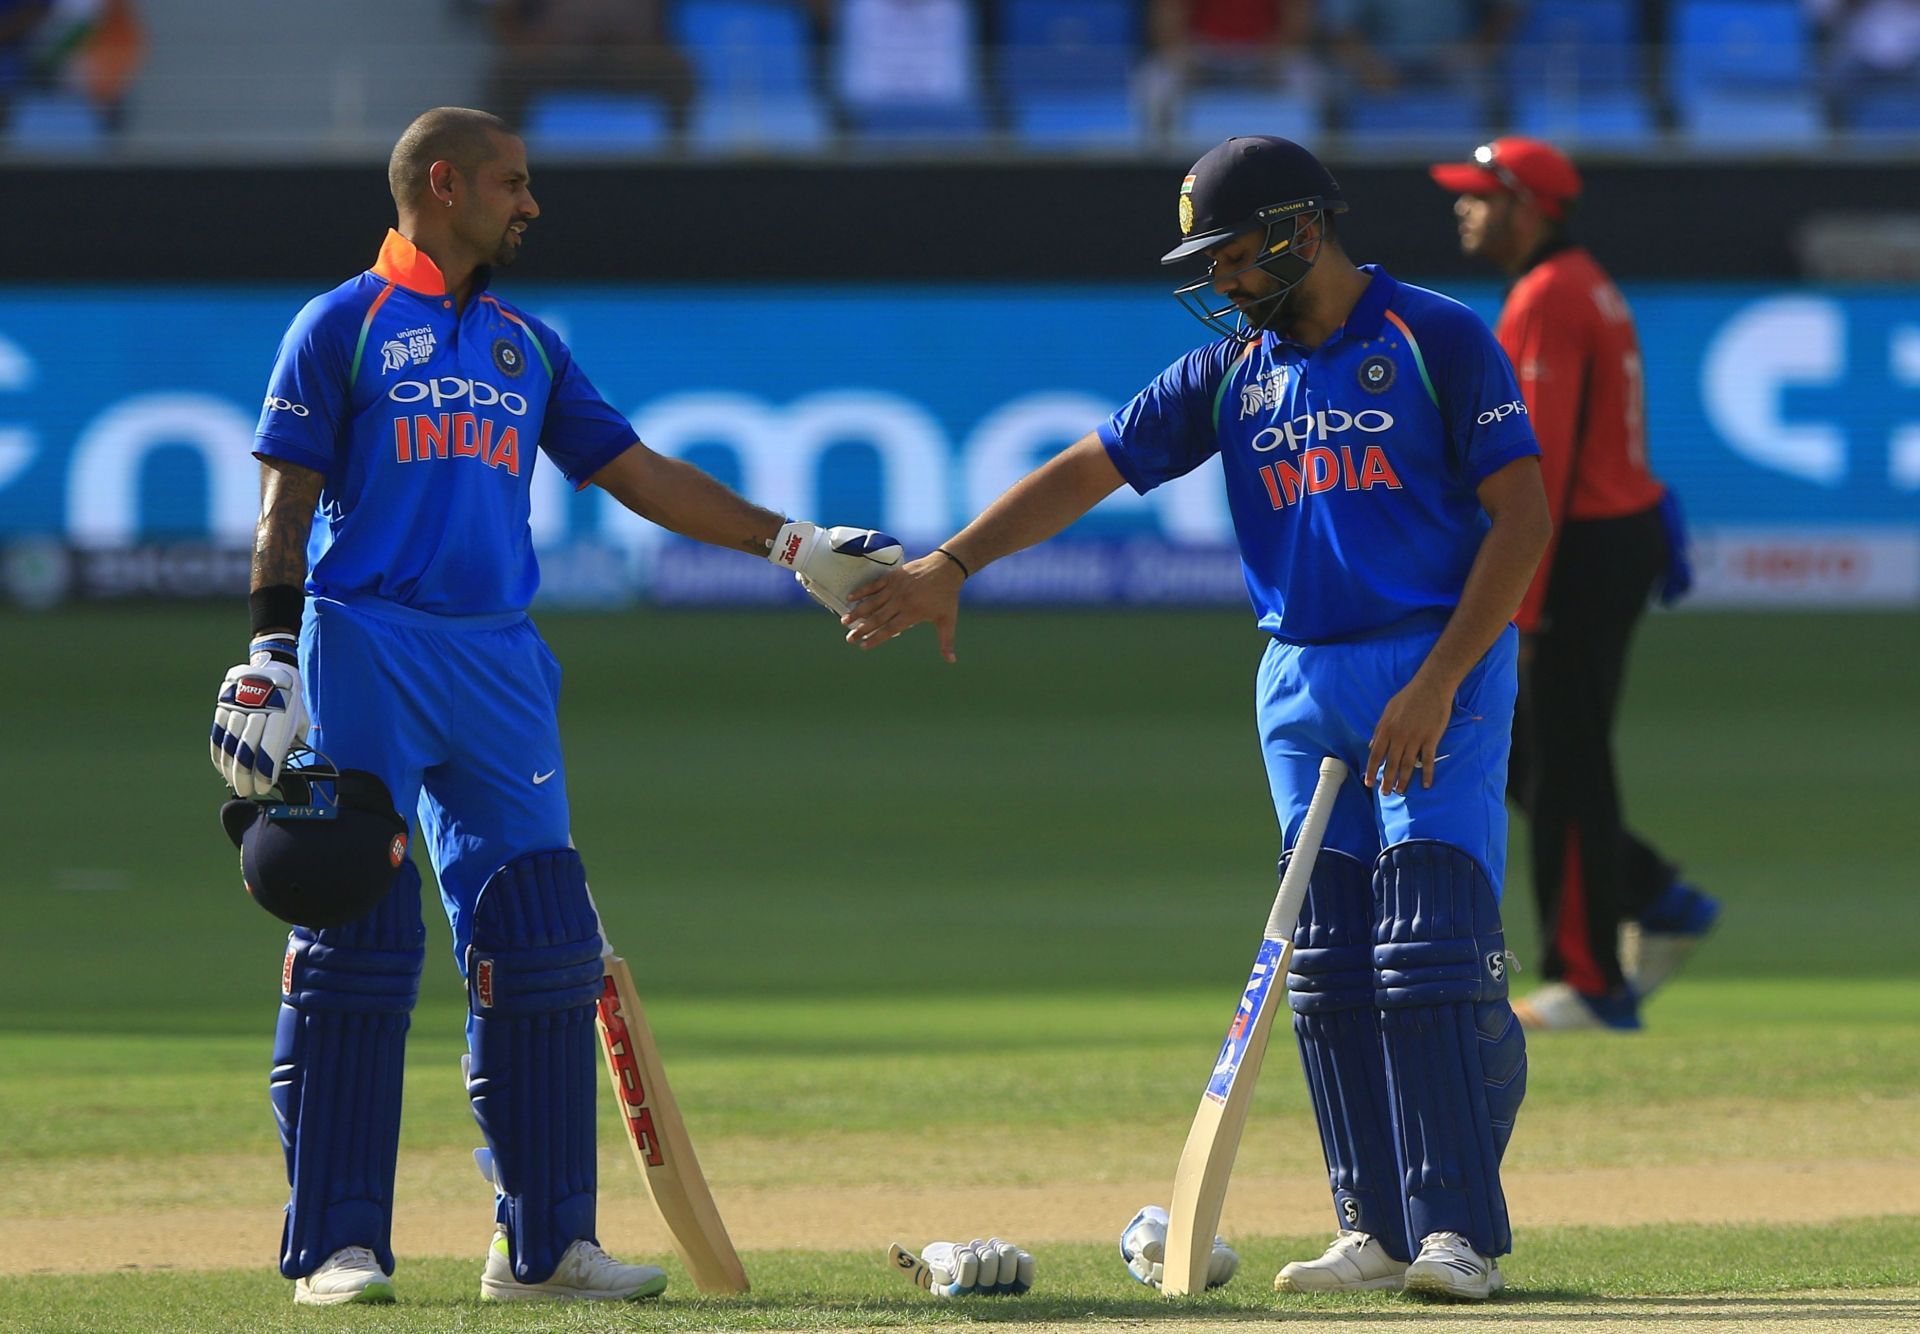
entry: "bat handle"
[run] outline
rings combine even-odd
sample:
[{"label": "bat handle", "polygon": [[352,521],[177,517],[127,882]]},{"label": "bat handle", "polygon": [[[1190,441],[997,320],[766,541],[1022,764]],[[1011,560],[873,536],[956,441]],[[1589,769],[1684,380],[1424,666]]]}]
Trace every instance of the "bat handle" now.
[{"label": "bat handle", "polygon": [[1348,766],[1338,758],[1328,756],[1321,761],[1318,780],[1291,850],[1291,855],[1273,904],[1264,934],[1265,939],[1280,941],[1290,940],[1337,796],[1348,775]]}]

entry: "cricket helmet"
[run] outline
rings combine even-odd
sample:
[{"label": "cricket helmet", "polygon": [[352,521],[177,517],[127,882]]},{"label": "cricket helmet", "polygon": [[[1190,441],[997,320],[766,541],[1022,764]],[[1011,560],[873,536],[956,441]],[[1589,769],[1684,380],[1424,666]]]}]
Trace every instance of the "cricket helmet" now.
[{"label": "cricket helmet", "polygon": [[[1282,286],[1262,303],[1278,302],[1307,275],[1315,262],[1293,253],[1305,225],[1319,223],[1326,214],[1347,212],[1347,204],[1336,178],[1309,150],[1290,140],[1268,136],[1234,137],[1211,149],[1196,162],[1181,183],[1177,213],[1182,240],[1162,257],[1162,264],[1175,264],[1251,230],[1265,232],[1259,256],[1242,270],[1258,266]],[[1258,335],[1258,325],[1247,320],[1231,303],[1213,309],[1209,303],[1210,276],[1177,289],[1175,295],[1201,322],[1223,335],[1246,338]]]},{"label": "cricket helmet", "polygon": [[282,766],[277,800],[229,800],[220,811],[224,831],[240,851],[244,886],[256,903],[286,923],[313,929],[342,926],[366,915],[386,896],[408,851],[408,825],[395,811],[390,791],[379,777],[363,770],[339,769],[317,751],[295,750]]}]

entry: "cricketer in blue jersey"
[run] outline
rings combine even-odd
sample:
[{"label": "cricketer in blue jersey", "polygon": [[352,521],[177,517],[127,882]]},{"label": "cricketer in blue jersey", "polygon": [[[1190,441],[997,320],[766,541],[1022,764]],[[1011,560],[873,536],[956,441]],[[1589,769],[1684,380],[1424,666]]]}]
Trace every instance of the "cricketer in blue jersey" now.
[{"label": "cricketer in blue jersey", "polygon": [[1505,771],[1516,686],[1513,617],[1548,540],[1550,521],[1526,409],[1507,361],[1485,324],[1458,303],[1349,260],[1331,219],[1347,208],[1335,178],[1305,149],[1284,139],[1231,138],[1197,161],[1176,198],[1182,240],[1165,262],[1205,255],[1209,272],[1176,294],[1219,337],[1176,361],[1107,422],[1020,481],[935,552],[855,591],[847,639],[866,649],[930,620],[951,662],[961,584],[989,562],[1053,536],[1124,483],[1142,494],[1220,455],[1249,595],[1268,644],[1257,677],[1259,737],[1284,843],[1292,843],[1326,755],[1349,765],[1295,932],[1288,997],[1329,1170],[1339,1236],[1321,1258],[1286,1265],[1276,1283],[1290,1290],[1416,1289],[1475,1300],[1502,1286],[1497,1260],[1512,1244],[1498,1168],[1524,1089],[1526,1051],[1507,999],[1507,961],[1498,908],[1506,851]]},{"label": "cricketer in blue jersey", "polygon": [[[290,1184],[280,1266],[303,1305],[393,1300],[391,1220],[405,1034],[422,970],[421,877],[406,852],[411,811],[427,844],[469,997],[467,1088],[490,1154],[497,1228],[480,1289],[490,1299],[640,1298],[664,1289],[662,1270],[613,1261],[595,1236],[595,1011],[607,951],[572,836],[557,717],[561,670],[526,613],[539,579],[529,531],[529,480],[541,455],[577,486],[599,485],[632,511],[683,535],[761,556],[794,575],[832,611],[899,546],[869,530],[821,529],[750,504],[695,468],[652,452],[594,388],[555,331],[489,291],[491,272],[512,262],[538,213],[521,140],[488,113],[441,107],[420,117],[396,143],[388,173],[399,219],[369,270],[307,304],[287,330],[273,368],[254,444],[263,482],[250,602],[254,633],[247,659],[223,680],[210,741],[213,762],[237,798],[261,802],[261,814],[232,826],[255,899],[295,923],[284,959],[271,1092]],[[288,754],[303,737],[339,771],[338,806],[365,805],[379,818],[329,823]],[[378,842],[371,850],[336,846],[352,829]],[[320,555],[308,565],[309,535],[318,510]],[[316,868],[355,877],[329,886]]]}]

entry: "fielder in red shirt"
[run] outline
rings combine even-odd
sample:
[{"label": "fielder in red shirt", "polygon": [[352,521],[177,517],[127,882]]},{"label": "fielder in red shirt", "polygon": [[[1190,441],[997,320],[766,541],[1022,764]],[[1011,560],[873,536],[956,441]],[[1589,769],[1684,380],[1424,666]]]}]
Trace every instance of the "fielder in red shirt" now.
[{"label": "fielder in red shirt", "polygon": [[1719,903],[1680,879],[1675,866],[1624,825],[1611,742],[1631,637],[1651,595],[1672,602],[1690,582],[1677,501],[1647,466],[1642,359],[1631,311],[1609,276],[1569,234],[1567,223],[1582,186],[1572,162],[1546,142],[1510,136],[1480,147],[1469,162],[1434,166],[1433,180],[1454,194],[1463,252],[1493,263],[1515,279],[1495,332],[1513,364],[1542,454],[1541,465],[1556,535],[1515,618],[1524,638],[1508,792],[1531,823],[1533,875],[1546,954],[1546,985],[1513,1007],[1531,1028],[1639,1028],[1639,1002],[1670,976],[1717,918]]}]

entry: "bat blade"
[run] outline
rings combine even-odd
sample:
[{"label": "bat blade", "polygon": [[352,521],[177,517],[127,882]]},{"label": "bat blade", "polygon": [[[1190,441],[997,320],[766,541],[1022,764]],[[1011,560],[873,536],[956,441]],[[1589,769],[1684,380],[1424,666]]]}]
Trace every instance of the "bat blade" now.
[{"label": "bat blade", "polygon": [[608,955],[595,1019],[627,1139],[654,1204],[667,1229],[676,1252],[700,1291],[711,1293],[746,1293],[749,1281],[711,1194],[665,1074],[664,1067],[626,962],[618,956]]},{"label": "bat blade", "polygon": [[1161,1289],[1165,1296],[1182,1296],[1205,1289],[1215,1234],[1277,1009],[1284,1001],[1272,991],[1277,978],[1281,993],[1292,944],[1264,940],[1193,1122],[1176,1171]]},{"label": "bat blade", "polygon": [[1164,1296],[1177,1297],[1204,1290],[1216,1231],[1276,1012],[1283,1001],[1293,930],[1337,795],[1349,772],[1344,762],[1328,756],[1320,765],[1319,777],[1270,912],[1254,965],[1202,1098],[1178,1165],[1172,1198],[1161,1291]]}]

